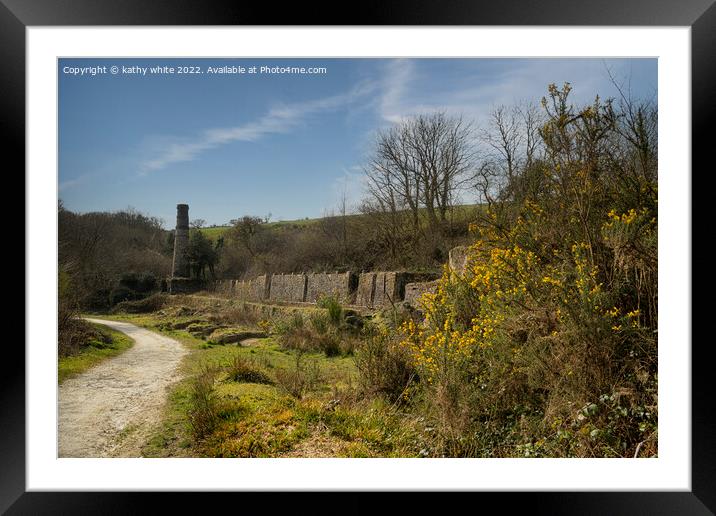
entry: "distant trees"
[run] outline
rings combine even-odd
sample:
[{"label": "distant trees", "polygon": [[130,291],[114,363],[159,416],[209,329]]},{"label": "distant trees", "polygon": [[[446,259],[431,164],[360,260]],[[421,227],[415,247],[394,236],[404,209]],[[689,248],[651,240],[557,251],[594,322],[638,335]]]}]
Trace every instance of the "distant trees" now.
[{"label": "distant trees", "polygon": [[251,256],[256,256],[256,241],[258,233],[262,224],[264,224],[264,220],[259,217],[251,216],[246,215],[239,219],[235,219],[231,221],[233,226],[231,233],[236,242],[240,244]]},{"label": "distant trees", "polygon": [[100,308],[109,304],[111,290],[118,286],[121,276],[127,272],[150,273],[157,277],[167,277],[171,270],[171,252],[167,253],[167,232],[163,229],[160,219],[148,216],[131,209],[111,213],[105,212],[75,213],[66,209],[61,203],[58,208],[58,259],[60,268],[66,276],[66,281],[72,285],[72,295],[78,306]]},{"label": "distant trees", "polygon": [[219,261],[220,251],[223,244],[223,239],[219,239],[214,244],[200,229],[193,229],[190,233],[188,245],[186,251],[190,270],[193,277],[201,279],[207,279],[206,271],[208,269],[211,279],[215,278],[215,266]]}]

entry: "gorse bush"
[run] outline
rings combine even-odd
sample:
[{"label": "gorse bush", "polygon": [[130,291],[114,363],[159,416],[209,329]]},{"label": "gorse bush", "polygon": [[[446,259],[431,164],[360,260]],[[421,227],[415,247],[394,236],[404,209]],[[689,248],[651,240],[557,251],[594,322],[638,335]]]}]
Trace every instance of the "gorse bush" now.
[{"label": "gorse bush", "polygon": [[544,146],[542,158],[525,165],[523,172],[515,169],[481,219],[471,226],[475,242],[469,247],[465,272],[446,269],[435,293],[424,294],[425,321],[403,323],[403,344],[420,376],[425,393],[426,409],[438,424],[437,441],[443,452],[452,455],[594,456],[633,456],[636,452],[656,454],[656,315],[657,311],[656,254],[656,203],[655,138],[633,119],[647,114],[640,107],[618,113],[611,104],[596,102],[578,111],[567,103],[568,85],[561,90],[553,86],[543,103],[548,117],[539,132]]}]

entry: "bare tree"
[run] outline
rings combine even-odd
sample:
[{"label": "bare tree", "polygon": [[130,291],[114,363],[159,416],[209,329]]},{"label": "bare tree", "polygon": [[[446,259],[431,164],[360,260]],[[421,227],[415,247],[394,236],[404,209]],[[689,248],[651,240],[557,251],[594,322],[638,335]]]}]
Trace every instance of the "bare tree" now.
[{"label": "bare tree", "polygon": [[467,177],[467,172],[473,167],[473,157],[471,144],[472,126],[458,117],[449,117],[444,112],[410,118],[378,134],[373,155],[365,169],[368,190],[372,207],[395,213],[402,211],[409,212],[414,237],[419,236],[422,230],[420,211],[425,210],[429,230],[434,233],[446,219],[457,192]]},{"label": "bare tree", "polygon": [[373,197],[379,207],[394,211],[410,210],[411,218],[414,233],[418,233],[420,228],[419,220],[420,194],[421,183],[418,173],[418,164],[416,158],[411,152],[409,143],[410,137],[408,124],[403,124],[379,133],[376,141],[374,155],[365,169],[369,195]]},{"label": "bare tree", "polygon": [[532,166],[539,157],[541,142],[539,131],[543,118],[537,107],[531,103],[511,107],[499,106],[492,112],[487,129],[482,131],[481,139],[487,150],[485,161],[476,170],[475,181],[481,200],[492,205],[498,197],[503,200],[513,199],[521,194],[515,190],[520,186],[519,176]]}]

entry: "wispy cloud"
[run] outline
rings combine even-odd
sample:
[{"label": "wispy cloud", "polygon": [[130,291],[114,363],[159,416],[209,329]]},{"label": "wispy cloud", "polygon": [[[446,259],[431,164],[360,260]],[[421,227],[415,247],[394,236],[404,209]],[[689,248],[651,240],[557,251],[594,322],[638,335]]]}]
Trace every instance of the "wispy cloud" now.
[{"label": "wispy cloud", "polygon": [[234,142],[253,142],[270,135],[290,132],[312,115],[349,106],[375,89],[375,84],[371,82],[363,82],[345,93],[323,98],[289,104],[274,106],[262,117],[239,126],[207,129],[191,141],[184,141],[167,144],[159,151],[157,156],[141,163],[140,172],[144,174],[164,168],[171,164],[192,160],[205,151]]},{"label": "wispy cloud", "polygon": [[62,192],[63,191],[84,183],[91,177],[91,174],[84,174],[75,178],[74,178],[59,182],[58,187],[58,191]]},{"label": "wispy cloud", "polygon": [[[520,60],[519,66],[506,66],[506,62],[500,62],[500,66],[490,66],[478,72],[473,70],[463,75],[453,76],[446,80],[433,70],[425,69],[423,62],[399,58],[388,63],[381,84],[381,99],[378,107],[379,115],[385,122],[394,123],[412,115],[442,111],[456,115],[461,115],[480,124],[486,122],[495,107],[501,105],[514,105],[524,101],[538,102],[546,94],[548,83],[571,82],[574,88],[571,98],[577,104],[590,102],[597,93],[604,97],[617,95],[616,90],[610,81],[604,61],[560,59],[542,60]],[[610,66],[628,74],[628,61],[611,61]]]},{"label": "wispy cloud", "polygon": [[413,61],[406,59],[398,59],[389,62],[387,66],[388,73],[384,76],[383,89],[380,105],[380,115],[385,120],[393,123],[398,122],[405,114],[406,109],[404,104],[405,98],[409,93],[409,84],[413,79],[415,67]]}]

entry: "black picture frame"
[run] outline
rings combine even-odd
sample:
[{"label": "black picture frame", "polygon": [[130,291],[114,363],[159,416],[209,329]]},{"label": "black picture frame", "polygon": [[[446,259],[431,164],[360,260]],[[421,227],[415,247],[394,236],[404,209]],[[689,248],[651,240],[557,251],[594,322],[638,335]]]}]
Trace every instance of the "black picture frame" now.
[{"label": "black picture frame", "polygon": [[[560,0],[487,2],[407,0],[389,2],[369,1],[348,9],[341,4],[282,4],[280,8],[269,4],[224,3],[195,0],[114,0],[0,0],[0,106],[7,131],[5,157],[15,156],[17,167],[25,167],[25,29],[30,26],[201,25],[323,25],[415,25],[690,26],[692,42],[692,169],[706,162],[714,110],[716,39],[716,7],[713,0],[614,0],[565,2]],[[692,346],[692,488],[691,492],[479,493],[479,503],[507,503],[506,507],[540,513],[563,514],[712,514],[716,509],[715,417],[712,411],[708,353],[711,342],[707,339]],[[0,510],[9,514],[80,513],[134,513],[152,510],[150,502],[159,501],[166,512],[173,506],[189,509],[187,495],[174,493],[129,493],[25,492],[25,353],[16,345],[14,357],[9,350],[3,361],[14,364],[3,371],[0,411]],[[369,512],[374,506],[364,495],[352,494],[352,502],[341,501],[341,512]],[[212,504],[240,496],[245,504],[259,501],[261,494],[231,494],[213,494]],[[423,505],[423,496],[415,495],[401,507],[403,512]],[[272,506],[282,499],[272,495]],[[329,511],[333,504],[323,497]],[[311,504],[312,513],[322,508]],[[667,344],[689,346],[690,342]],[[694,303],[695,312],[705,315]],[[146,500],[151,496],[162,500]]]}]

